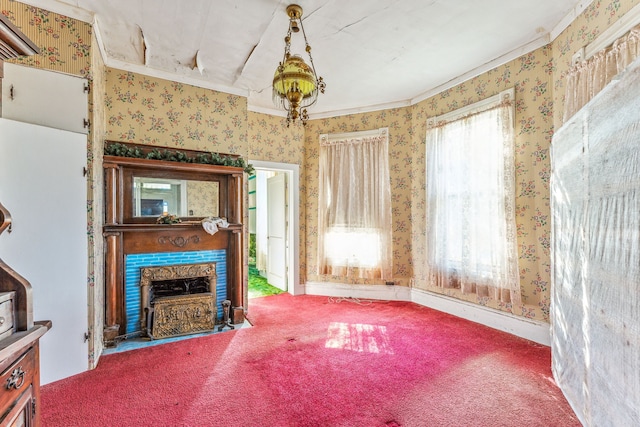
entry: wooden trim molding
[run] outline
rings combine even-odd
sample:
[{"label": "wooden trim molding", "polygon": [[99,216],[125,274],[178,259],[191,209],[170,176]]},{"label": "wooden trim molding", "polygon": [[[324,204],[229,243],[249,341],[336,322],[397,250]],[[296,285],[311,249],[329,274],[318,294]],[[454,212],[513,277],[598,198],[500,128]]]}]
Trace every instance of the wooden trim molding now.
[{"label": "wooden trim molding", "polygon": [[39,48],[16,27],[4,15],[0,14],[0,59],[5,59],[16,58],[22,56],[34,55],[40,53]]}]

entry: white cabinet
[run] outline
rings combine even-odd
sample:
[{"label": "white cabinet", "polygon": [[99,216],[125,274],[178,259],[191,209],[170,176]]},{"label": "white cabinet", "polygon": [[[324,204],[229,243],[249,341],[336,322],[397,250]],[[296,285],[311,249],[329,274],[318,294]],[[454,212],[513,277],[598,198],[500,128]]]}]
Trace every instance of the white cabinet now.
[{"label": "white cabinet", "polygon": [[88,133],[88,93],[89,87],[87,79],[60,73],[8,63],[4,63],[4,77],[2,81],[2,98],[0,116],[4,118],[84,134]]},{"label": "white cabinet", "polygon": [[88,345],[84,338],[88,325],[87,267],[88,263],[87,240],[87,191],[83,168],[86,164],[86,135],[0,118],[0,201],[12,214],[12,233],[4,232],[0,241],[0,257],[33,285],[33,318],[51,320],[55,326],[40,342],[41,356],[41,377],[44,384],[70,376],[86,370],[88,366]]}]

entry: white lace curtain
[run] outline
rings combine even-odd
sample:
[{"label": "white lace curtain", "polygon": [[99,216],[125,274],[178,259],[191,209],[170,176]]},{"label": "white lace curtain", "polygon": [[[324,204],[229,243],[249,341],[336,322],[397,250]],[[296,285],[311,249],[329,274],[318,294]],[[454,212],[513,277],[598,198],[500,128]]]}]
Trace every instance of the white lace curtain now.
[{"label": "white lace curtain", "polygon": [[515,184],[513,111],[512,94],[506,92],[484,102],[481,109],[461,117],[430,119],[427,135],[427,265],[431,283],[439,287],[460,289],[464,293],[473,293],[506,302],[520,303],[521,299],[519,279],[515,216]]},{"label": "white lace curtain", "polygon": [[319,193],[318,253],[319,274],[376,279],[387,279],[392,277],[392,240],[391,199],[388,154],[388,129],[384,128],[371,132],[346,134],[338,136],[325,134],[320,136]]},{"label": "white lace curtain", "polygon": [[598,52],[590,58],[577,64],[570,69],[566,77],[566,90],[563,119],[564,123],[597,94],[618,74],[622,71],[636,58],[640,55],[640,25],[633,27],[625,36],[618,39],[609,47]]}]

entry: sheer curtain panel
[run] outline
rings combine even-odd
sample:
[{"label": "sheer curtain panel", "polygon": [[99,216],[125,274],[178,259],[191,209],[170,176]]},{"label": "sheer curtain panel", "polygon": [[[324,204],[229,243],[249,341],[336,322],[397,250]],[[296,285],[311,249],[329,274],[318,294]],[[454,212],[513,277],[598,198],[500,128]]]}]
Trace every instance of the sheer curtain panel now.
[{"label": "sheer curtain panel", "polygon": [[318,258],[319,274],[376,279],[389,279],[392,274],[392,240],[391,199],[388,158],[388,128],[383,128],[378,130],[337,135],[324,134],[320,136],[319,197]]},{"label": "sheer curtain panel", "polygon": [[427,264],[431,283],[439,287],[460,289],[464,293],[477,293],[479,297],[490,297],[505,302],[521,302],[518,267],[515,215],[515,185],[513,111],[513,90],[511,89],[470,107],[429,120],[427,134]]}]

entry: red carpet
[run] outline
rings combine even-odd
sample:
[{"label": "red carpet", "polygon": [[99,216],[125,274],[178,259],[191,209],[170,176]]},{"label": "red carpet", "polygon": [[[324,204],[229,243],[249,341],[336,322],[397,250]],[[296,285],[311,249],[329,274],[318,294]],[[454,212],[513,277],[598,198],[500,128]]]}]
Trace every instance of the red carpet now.
[{"label": "red carpet", "polygon": [[101,357],[98,369],[43,386],[41,396],[43,426],[242,426],[382,426],[581,426],[551,376],[549,348],[411,303],[379,302],[363,306],[348,302],[334,303],[323,297],[283,295],[250,300],[250,318],[254,327]]}]

